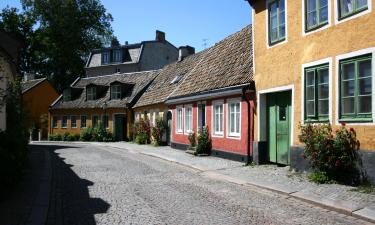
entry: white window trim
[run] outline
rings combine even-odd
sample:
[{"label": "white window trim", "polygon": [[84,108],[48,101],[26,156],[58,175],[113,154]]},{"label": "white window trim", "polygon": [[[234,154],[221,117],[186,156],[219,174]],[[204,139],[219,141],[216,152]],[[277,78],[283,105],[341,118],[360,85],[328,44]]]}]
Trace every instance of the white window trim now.
[{"label": "white window trim", "polygon": [[[68,120],[69,116],[65,115],[64,115],[62,116],[61,117],[61,128],[63,129],[67,129],[68,127]],[[67,118],[66,122],[66,126],[63,126],[63,118],[66,117]]]},{"label": "white window trim", "polygon": [[[211,119],[211,125],[212,123],[211,130],[212,130],[211,133],[212,137],[214,137],[223,138],[224,136],[225,129],[224,125],[225,119],[225,107],[224,100],[214,100],[216,101],[212,101],[211,110],[212,114]],[[223,131],[219,133],[215,133],[215,123],[214,125],[215,117],[215,111],[214,109],[215,105],[222,105],[223,107],[223,118],[222,122],[223,126]]]},{"label": "white window trim", "polygon": [[[87,115],[81,115],[79,116],[80,122],[79,128],[81,129],[83,129],[87,128]],[[85,127],[80,126],[82,125],[82,116],[85,116],[86,118],[86,122]]]},{"label": "white window trim", "polygon": [[[183,115],[184,133],[186,135],[188,135],[193,132],[193,108],[192,104],[186,104],[188,105],[184,105],[184,110],[182,111],[184,111]],[[186,117],[186,111],[189,107],[191,110],[191,120],[190,122],[191,130],[187,130],[186,127],[186,119],[185,121]]]},{"label": "white window trim", "polygon": [[268,49],[284,44],[288,42],[288,14],[287,5],[288,7],[287,1],[289,0],[285,0],[285,40],[273,45],[270,45],[269,40],[269,12],[268,7],[270,2],[275,1],[273,0],[267,0],[266,3],[266,39],[266,43],[267,49]]},{"label": "white window trim", "polygon": [[[184,116],[183,110],[183,106],[176,106],[176,116],[175,131],[176,134],[182,134],[183,132]],[[178,114],[178,109],[181,109],[181,129],[178,129],[178,119],[179,121]]]},{"label": "white window trim", "polygon": [[[306,13],[305,2],[308,0],[301,0],[302,2],[302,36],[306,36],[310,34],[312,34],[321,31],[330,27],[332,23],[331,22],[331,0],[328,0],[328,24],[325,25],[317,29],[309,31],[306,31]],[[336,0],[335,0],[333,1],[338,1]]]},{"label": "white window trim", "polygon": [[200,101],[202,102],[198,102],[197,105],[196,109],[197,115],[197,129],[199,129],[199,120],[198,122],[199,118],[199,110],[198,106],[199,104],[204,105],[205,105],[205,112],[206,126],[207,124],[207,105],[206,101]]},{"label": "white window trim", "polygon": [[[226,108],[227,106],[226,115],[226,128],[227,126],[226,132],[226,137],[232,139],[241,139],[241,135],[242,115],[242,101],[240,97],[236,98],[227,99]],[[239,120],[239,133],[231,133],[230,130],[230,109],[229,105],[232,103],[238,103],[240,104],[239,113],[240,111]]]},{"label": "white window trim", "polygon": [[335,124],[338,125],[340,124],[339,119],[339,100],[340,102],[339,93],[339,83],[340,71],[339,64],[340,60],[344,60],[345,59],[359,56],[368,54],[372,54],[372,94],[373,92],[372,99],[372,122],[363,123],[349,122],[345,122],[351,125],[357,125],[361,126],[366,125],[366,126],[371,125],[369,126],[375,125],[375,95],[374,97],[375,89],[375,47],[371,47],[373,48],[368,48],[357,51],[352,52],[336,56],[335,64],[336,72],[336,99],[335,97],[336,105],[336,111],[335,115],[336,117]]},{"label": "white window trim", "polygon": [[[77,120],[78,116],[76,115],[71,115],[70,118],[70,127],[72,128],[77,128]],[[72,126],[72,117],[76,116],[74,117],[76,117],[76,123],[75,127]]]},{"label": "white window trim", "polygon": [[[291,122],[290,135],[290,145],[293,145],[294,137],[294,103],[295,97],[294,84],[290,84],[292,85],[282,86],[276,87],[259,91],[258,90],[257,96],[258,102],[259,100],[259,105],[257,108],[257,115],[259,115],[257,118],[258,128],[257,126],[258,137],[258,141],[265,141],[266,139],[266,134],[261,133],[261,124],[265,123],[260,121],[266,118],[266,116],[264,110],[266,110],[266,100],[262,100],[261,96],[265,96],[265,94],[273,93],[275,92],[290,91],[292,92],[291,101],[291,119],[290,124]],[[264,109],[263,107],[262,111],[263,114],[260,114],[261,109],[260,109],[263,105]]]},{"label": "white window trim", "polygon": [[333,85],[332,78],[332,57],[328,57],[330,58],[327,58],[312,62],[308,63],[302,65],[301,74],[301,124],[304,124],[305,119],[304,116],[305,108],[304,110],[305,104],[305,89],[305,69],[311,67],[317,66],[323,64],[328,64],[329,68],[328,67],[329,73],[329,117],[329,121],[332,125],[333,118],[332,117],[332,111],[333,105],[332,98],[333,100],[332,93],[333,88],[332,85]]},{"label": "white window trim", "polygon": [[354,15],[353,15],[341,20],[339,20],[339,14],[338,7],[339,3],[337,2],[340,0],[334,0],[334,10],[335,20],[335,24],[339,24],[353,19],[357,18],[366,14],[371,13],[372,9],[372,0],[367,0],[368,4],[368,9]]}]

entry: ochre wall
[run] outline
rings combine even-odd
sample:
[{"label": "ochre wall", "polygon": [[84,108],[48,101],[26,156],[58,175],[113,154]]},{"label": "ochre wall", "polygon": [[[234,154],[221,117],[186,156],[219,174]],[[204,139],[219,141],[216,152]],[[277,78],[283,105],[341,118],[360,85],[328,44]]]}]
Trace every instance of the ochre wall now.
[{"label": "ochre wall", "polygon": [[[253,22],[255,63],[255,74],[254,78],[257,92],[272,88],[289,85],[294,85],[294,124],[293,145],[300,145],[298,138],[299,132],[298,125],[301,120],[301,92],[302,64],[308,63],[331,57],[332,57],[332,66],[330,69],[332,73],[332,110],[332,121],[336,126],[336,87],[336,56],[372,47],[375,47],[375,0],[372,0],[372,11],[368,13],[341,23],[335,24],[335,15],[334,0],[331,0],[331,16],[330,20],[331,24],[328,28],[303,36],[302,5],[303,0],[286,0],[287,4],[287,42],[267,49],[267,30],[266,21],[267,13],[265,0],[255,1]],[[348,122],[348,126],[355,128],[361,143],[361,149],[375,150],[375,143],[372,139],[375,135],[375,126],[371,125],[352,125]],[[255,114],[255,140],[258,140],[258,118]],[[373,64],[375,61],[375,56],[373,56]],[[373,70],[373,77],[375,73]]]},{"label": "ochre wall", "polygon": [[[212,149],[217,150],[239,154],[245,156],[247,153],[247,141],[248,129],[247,131],[248,122],[247,103],[243,101],[240,96],[229,96],[231,97],[222,98],[211,100],[206,100],[206,125],[208,126],[209,130],[212,140]],[[240,138],[233,138],[227,136],[227,100],[232,98],[240,98],[241,100],[241,121]],[[187,102],[187,103],[175,105],[171,106],[172,112],[172,142],[182,144],[189,145],[188,137],[188,133],[176,133],[176,106],[193,105],[193,131],[197,133],[198,127],[197,120],[198,116],[198,112],[197,107],[198,102]],[[224,136],[218,137],[212,136],[212,131],[213,127],[212,120],[212,102],[216,100],[224,100]],[[184,119],[182,127],[184,132]],[[183,111],[183,118],[184,116],[184,109]]]},{"label": "ochre wall", "polygon": [[168,110],[168,107],[164,104],[156,104],[152,105],[139,107],[133,109],[134,114],[139,113],[142,119],[143,118],[144,120],[145,111],[147,111],[147,118],[150,119],[151,117],[151,112],[153,113],[154,123],[155,123],[156,116],[156,112],[159,112],[159,116],[160,118],[164,118],[164,112],[165,114]]},{"label": "ochre wall", "polygon": [[[109,117],[109,124],[108,131],[113,132],[113,124],[114,114],[127,114],[127,130],[128,138],[131,130],[132,119],[132,115],[133,116],[131,111],[126,109],[105,109],[105,113],[103,109],[56,109],[49,112],[49,134],[63,134],[67,132],[71,134],[79,134],[82,130],[80,127],[81,123],[80,118],[81,115],[87,115],[86,123],[86,127],[92,127],[92,115],[99,115],[99,121],[101,121],[102,115],[107,114]],[[51,124],[52,122],[52,116],[58,116],[58,128],[52,128]],[[77,116],[77,128],[71,128],[71,121],[70,116]],[[62,120],[62,116],[68,116],[67,128],[62,128],[61,125]]]},{"label": "ochre wall", "polygon": [[41,122],[40,117],[44,114],[48,115],[48,108],[59,96],[57,92],[47,80],[44,81],[35,86],[23,94],[23,99],[24,105],[30,125],[35,125],[36,128],[39,129],[41,128]]}]

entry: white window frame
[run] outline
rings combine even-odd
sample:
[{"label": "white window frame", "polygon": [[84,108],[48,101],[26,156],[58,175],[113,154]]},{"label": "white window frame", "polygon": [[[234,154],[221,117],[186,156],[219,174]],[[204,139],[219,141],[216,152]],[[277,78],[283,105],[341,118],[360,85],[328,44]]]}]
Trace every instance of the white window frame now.
[{"label": "white window frame", "polygon": [[368,4],[368,9],[361,12],[348,17],[341,20],[339,20],[339,0],[334,0],[334,6],[335,24],[339,24],[345,22],[359,17],[367,14],[371,13],[372,9],[372,0],[367,0]]},{"label": "white window frame", "polygon": [[339,118],[339,106],[340,98],[339,87],[340,83],[339,79],[340,75],[340,61],[343,60],[368,54],[372,54],[372,91],[373,95],[372,100],[372,122],[365,122],[361,123],[351,122],[346,122],[347,124],[354,125],[366,126],[370,125],[371,126],[375,125],[375,95],[374,97],[375,89],[375,47],[371,47],[373,48],[368,48],[336,56],[335,62],[336,74],[336,81],[335,79],[336,90],[335,94],[336,94],[335,100],[336,102],[336,106],[335,121],[336,125],[340,125]]},{"label": "white window frame", "polygon": [[[193,132],[193,107],[190,103],[189,105],[184,105],[184,115],[183,119],[184,123],[184,132],[185,134],[189,134]],[[188,124],[187,117],[187,113],[186,113],[189,108],[190,110],[190,114],[191,112],[190,119],[190,129],[188,129],[187,122]]]},{"label": "white window frame", "polygon": [[[73,128],[77,128],[77,118],[79,116],[73,115],[71,115],[70,118],[70,127]],[[75,117],[76,118],[75,121],[75,126],[73,126],[72,119],[72,117]]]},{"label": "white window frame", "polygon": [[[321,31],[330,27],[332,23],[331,22],[331,4],[331,0],[328,0],[328,24],[325,25],[321,27],[310,31],[306,31],[306,10],[305,3],[308,1],[306,0],[301,0],[302,2],[302,36],[306,36],[313,33]],[[334,0],[336,1],[338,0]]]},{"label": "white window frame", "polygon": [[[95,101],[96,99],[96,94],[97,90],[95,89],[98,89],[94,86],[89,86],[86,91],[87,96],[86,97],[87,101]],[[91,98],[88,97],[91,96]]]},{"label": "white window frame", "polygon": [[[118,100],[122,98],[122,96],[121,85],[119,84],[113,84],[112,86],[111,84],[110,93],[111,99],[116,100]],[[117,98],[118,96],[119,94],[119,98]],[[115,95],[115,99],[114,97]]]},{"label": "white window frame", "polygon": [[[175,132],[178,134],[182,134],[183,132],[183,122],[184,124],[183,117],[184,117],[183,112],[184,111],[182,106],[177,106],[176,109],[176,115]],[[179,117],[178,112],[180,108],[181,112],[181,118],[179,122]],[[180,121],[181,127],[178,127],[178,124]]]},{"label": "white window frame", "polygon": [[[109,64],[110,62],[110,52],[109,51],[105,51],[101,53],[102,55],[102,63],[100,64]],[[106,55],[106,57],[103,56]]]},{"label": "white window frame", "polygon": [[333,119],[332,116],[333,115],[332,110],[333,106],[332,97],[333,84],[332,77],[332,57],[328,57],[323,59],[308,63],[302,65],[301,72],[301,124],[305,124],[305,108],[304,110],[305,104],[305,89],[304,91],[305,85],[305,69],[311,67],[317,66],[323,64],[328,64],[329,74],[328,73],[329,79],[329,113],[328,118],[329,116],[329,122],[332,124]]},{"label": "white window frame", "polygon": [[[61,117],[61,128],[65,128],[64,129],[68,128],[68,116],[64,115]],[[63,125],[63,121],[65,116],[66,118],[66,123],[64,127]]]},{"label": "white window frame", "polygon": [[[242,103],[241,98],[233,98],[227,100],[226,108],[227,108],[226,112],[227,124],[227,133],[226,131],[227,138],[231,138],[240,139],[241,135],[241,126],[242,108]],[[239,103],[239,131],[238,133],[234,132],[231,132],[230,125],[231,127],[230,112],[230,104],[234,104],[232,103]]]},{"label": "white window frame", "polygon": [[120,49],[116,49],[114,50],[113,51],[113,62],[121,62],[122,60],[122,53]]},{"label": "white window frame", "polygon": [[[80,115],[80,129],[88,128],[87,127],[87,115]],[[82,123],[82,117],[85,117],[85,125],[83,128]]]},{"label": "white window frame", "polygon": [[[224,137],[225,127],[224,128],[225,116],[225,107],[224,100],[216,100],[212,102],[212,135],[214,137]],[[221,105],[223,109],[223,114],[221,123],[222,123],[223,130],[220,132],[216,132],[215,129],[215,106],[218,106],[216,105]]]},{"label": "white window frame", "polygon": [[269,40],[269,9],[268,9],[270,1],[271,2],[275,0],[267,0],[266,3],[266,14],[265,12],[266,20],[266,43],[267,49],[268,49],[284,44],[288,42],[288,4],[288,0],[285,0],[285,40],[277,43],[275,44],[270,45]]}]

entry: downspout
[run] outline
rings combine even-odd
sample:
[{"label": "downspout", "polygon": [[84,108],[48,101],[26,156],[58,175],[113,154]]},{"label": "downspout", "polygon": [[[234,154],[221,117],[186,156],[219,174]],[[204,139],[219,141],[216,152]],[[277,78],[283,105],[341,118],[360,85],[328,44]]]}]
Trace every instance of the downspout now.
[{"label": "downspout", "polygon": [[252,160],[251,155],[251,134],[252,136],[251,128],[253,124],[253,117],[251,117],[251,113],[253,112],[253,104],[250,103],[250,99],[248,99],[246,95],[246,91],[249,90],[250,86],[246,86],[242,88],[242,98],[245,102],[246,100],[247,108],[248,115],[247,116],[248,120],[247,129],[247,152],[246,165],[248,165],[250,164]]}]

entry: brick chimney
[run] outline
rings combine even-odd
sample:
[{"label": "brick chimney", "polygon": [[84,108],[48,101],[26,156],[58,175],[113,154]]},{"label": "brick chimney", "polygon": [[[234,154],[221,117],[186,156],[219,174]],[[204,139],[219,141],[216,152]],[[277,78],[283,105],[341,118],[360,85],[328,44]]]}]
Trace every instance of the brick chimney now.
[{"label": "brick chimney", "polygon": [[157,30],[156,31],[156,36],[155,40],[160,42],[164,42],[166,40],[165,37],[165,33],[161,31]]},{"label": "brick chimney", "polygon": [[184,46],[179,47],[179,56],[178,61],[182,61],[185,58],[190,55],[195,54],[195,48],[188,45]]}]

